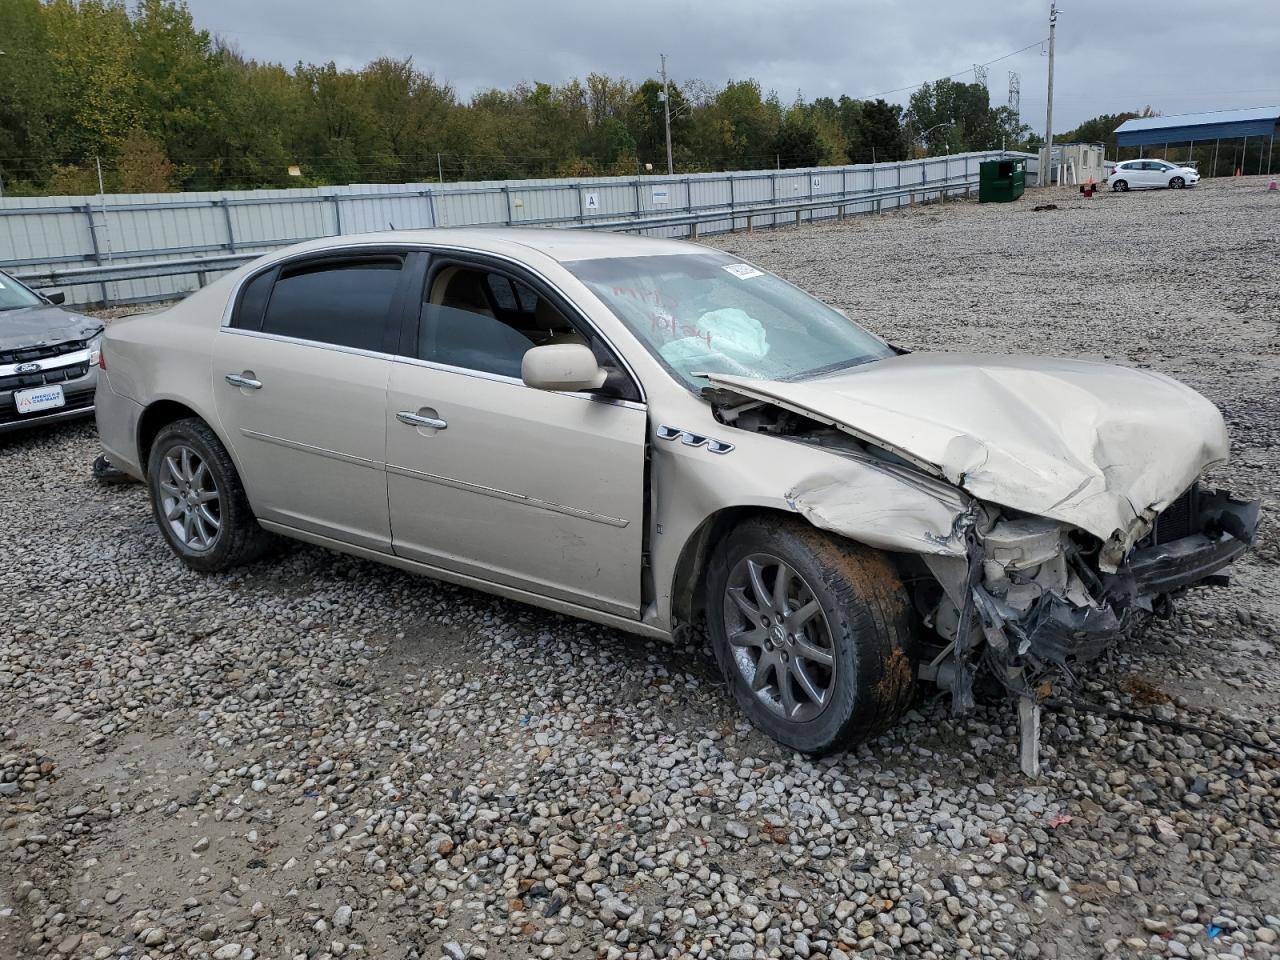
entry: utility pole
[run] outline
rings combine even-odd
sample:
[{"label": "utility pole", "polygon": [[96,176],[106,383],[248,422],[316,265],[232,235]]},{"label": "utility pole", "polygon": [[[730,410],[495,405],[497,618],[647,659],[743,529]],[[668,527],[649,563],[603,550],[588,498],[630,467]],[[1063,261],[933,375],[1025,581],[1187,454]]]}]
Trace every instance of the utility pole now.
[{"label": "utility pole", "polygon": [[673,175],[673,161],[671,131],[670,101],[668,80],[665,65],[665,54],[661,54],[661,75],[663,86],[663,95],[666,150],[668,175]]},{"label": "utility pole", "polygon": [[1039,180],[1042,187],[1052,183],[1053,135],[1053,97],[1054,63],[1056,21],[1058,13],[1056,2],[1051,2],[1049,22],[1048,57],[1048,73],[1046,131],[1045,139],[1046,147],[1046,161],[1041,167]]}]

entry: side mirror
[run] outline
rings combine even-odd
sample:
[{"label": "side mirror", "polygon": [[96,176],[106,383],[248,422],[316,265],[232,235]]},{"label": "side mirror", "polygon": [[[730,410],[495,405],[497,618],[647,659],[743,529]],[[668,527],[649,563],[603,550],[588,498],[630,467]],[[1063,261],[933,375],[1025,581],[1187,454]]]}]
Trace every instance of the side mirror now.
[{"label": "side mirror", "polygon": [[578,391],[599,388],[604,384],[607,374],[599,365],[591,349],[583,344],[550,344],[531,348],[523,356],[521,368],[523,382],[528,386],[537,389],[555,391]]},{"label": "side mirror", "polygon": [[54,293],[45,294],[44,297],[50,304],[56,305],[60,305],[65,302],[66,296],[64,292],[52,292]]}]

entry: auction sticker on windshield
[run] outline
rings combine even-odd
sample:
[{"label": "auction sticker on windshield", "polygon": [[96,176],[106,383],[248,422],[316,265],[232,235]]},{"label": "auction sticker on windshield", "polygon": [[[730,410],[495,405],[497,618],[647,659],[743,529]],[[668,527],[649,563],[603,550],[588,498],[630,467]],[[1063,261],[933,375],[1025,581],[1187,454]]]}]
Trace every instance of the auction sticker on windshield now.
[{"label": "auction sticker on windshield", "polygon": [[18,413],[27,414],[49,409],[59,408],[65,405],[64,389],[59,385],[33,388],[15,392],[14,397]]},{"label": "auction sticker on windshield", "polygon": [[732,263],[723,265],[723,269],[741,279],[748,279],[763,275],[763,271],[757,269],[746,263]]}]

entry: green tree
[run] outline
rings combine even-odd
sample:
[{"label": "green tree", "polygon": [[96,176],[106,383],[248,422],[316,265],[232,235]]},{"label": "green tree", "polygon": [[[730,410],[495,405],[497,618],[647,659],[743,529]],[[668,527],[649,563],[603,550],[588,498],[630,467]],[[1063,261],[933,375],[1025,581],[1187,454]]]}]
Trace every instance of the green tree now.
[{"label": "green tree", "polygon": [[129,131],[137,126],[143,114],[139,100],[139,79],[135,67],[136,39],[127,8],[118,0],[53,0],[45,6],[49,58],[53,69],[51,91],[54,102],[61,105],[60,130],[57,147],[61,156],[76,163],[97,156],[112,156]]},{"label": "green tree", "polygon": [[988,91],[983,84],[964,83],[945,78],[932,83],[925,83],[911,95],[905,117],[905,122],[913,143],[919,143],[928,154],[939,154],[945,149],[951,152],[998,149],[1009,133],[1008,127],[1012,113],[1002,119],[1001,113],[991,107]]},{"label": "green tree", "polygon": [[[224,145],[221,100],[224,65],[207,32],[196,29],[186,6],[173,0],[139,0],[132,19],[135,45],[132,67],[139,125],[156,140],[164,154],[180,163],[205,164],[220,154]],[[124,139],[117,145],[123,150]]]},{"label": "green tree", "polygon": [[896,104],[890,104],[882,99],[858,102],[854,122],[855,134],[850,138],[849,160],[859,163],[897,161],[906,159],[908,155],[906,139],[902,125],[903,108]]},{"label": "green tree", "polygon": [[38,0],[1,0],[0,9],[0,42],[7,53],[0,57],[0,160],[7,190],[14,190],[15,180],[27,182],[45,179],[55,161],[63,158],[58,139],[69,119],[64,104],[58,102],[49,48],[47,13]]},{"label": "green tree", "polygon": [[[663,85],[659,80],[650,79],[643,82],[633,93],[626,112],[626,125],[634,143],[639,162],[652,164],[655,171],[666,172],[665,118],[663,100]],[[682,91],[676,85],[669,85],[673,153],[683,152],[687,145],[691,132],[690,106]]]},{"label": "green tree", "polygon": [[787,112],[774,137],[772,146],[778,165],[784,168],[809,167],[818,166],[823,158],[823,145],[819,135],[817,122],[801,107],[794,107]]},{"label": "green tree", "polygon": [[181,169],[169,160],[160,142],[140,128],[135,128],[124,138],[111,180],[112,191],[135,193],[161,193],[173,191],[183,175]]},{"label": "green tree", "polygon": [[763,96],[759,83],[753,80],[731,82],[708,99],[693,118],[693,134],[691,138],[694,154],[707,169],[746,169],[773,166],[775,161],[774,141],[782,121],[783,112],[776,95]]},{"label": "green tree", "polygon": [[[436,177],[478,179],[633,173],[647,165],[666,171],[663,87],[651,77],[640,84],[598,73],[559,84],[525,83],[503,90],[486,90],[461,103],[451,88],[409,59],[378,57],[359,69],[339,69],[334,62],[291,67],[249,59],[196,25],[184,0],[0,0],[0,175],[8,192],[83,192],[97,190],[96,158],[111,189],[149,190],[279,187],[360,181],[411,182]],[[822,97],[785,108],[755,80],[744,78],[718,89],[696,80],[670,87],[672,153],[681,172],[901,159],[908,153],[901,108],[881,100]],[[983,88],[947,80],[927,85],[914,95],[905,118],[916,138],[941,121],[955,121],[927,137],[929,149],[972,149],[1028,142],[1029,132],[1007,108],[992,108]],[[1091,139],[1124,116],[1115,115],[1075,133]],[[302,179],[288,176],[294,165],[306,171]]]}]

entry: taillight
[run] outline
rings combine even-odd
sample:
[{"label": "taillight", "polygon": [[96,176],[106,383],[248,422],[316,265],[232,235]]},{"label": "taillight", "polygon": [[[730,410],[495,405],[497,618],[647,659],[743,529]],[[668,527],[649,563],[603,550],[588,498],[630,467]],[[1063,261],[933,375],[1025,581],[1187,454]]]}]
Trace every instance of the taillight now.
[{"label": "taillight", "polygon": [[99,369],[106,371],[107,367],[105,360],[105,353],[100,346],[97,352],[97,365]]}]

